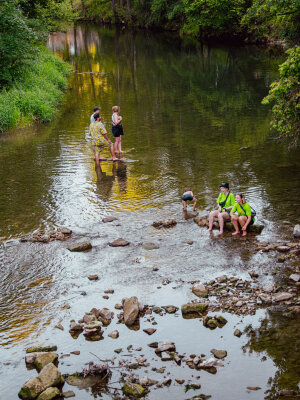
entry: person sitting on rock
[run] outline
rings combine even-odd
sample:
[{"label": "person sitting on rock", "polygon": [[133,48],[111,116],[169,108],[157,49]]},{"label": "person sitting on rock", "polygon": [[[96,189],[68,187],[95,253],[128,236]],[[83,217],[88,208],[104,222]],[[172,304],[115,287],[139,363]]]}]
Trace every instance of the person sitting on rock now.
[{"label": "person sitting on rock", "polygon": [[184,211],[186,211],[187,207],[187,201],[192,201],[193,203],[193,211],[195,211],[197,200],[194,195],[190,187],[186,188],[182,196],[182,203]]},{"label": "person sitting on rock", "polygon": [[[231,216],[231,221],[236,231],[232,233],[232,235],[236,235],[240,233],[240,229],[239,225],[241,226],[242,230],[242,236],[246,236],[247,234],[247,227],[253,224],[254,222],[254,217],[252,217],[251,207],[247,202],[246,204],[245,198],[243,194],[237,194],[236,197],[236,202],[231,210],[230,214]],[[237,214],[234,213],[237,212]]]},{"label": "person sitting on rock", "polygon": [[233,193],[230,192],[229,188],[229,184],[223,181],[220,185],[221,192],[218,197],[217,202],[219,206],[217,210],[210,212],[209,217],[209,231],[212,231],[215,216],[216,218],[217,216],[219,224],[220,234],[223,234],[225,220],[231,220],[229,215],[231,210],[235,203],[235,199]]}]

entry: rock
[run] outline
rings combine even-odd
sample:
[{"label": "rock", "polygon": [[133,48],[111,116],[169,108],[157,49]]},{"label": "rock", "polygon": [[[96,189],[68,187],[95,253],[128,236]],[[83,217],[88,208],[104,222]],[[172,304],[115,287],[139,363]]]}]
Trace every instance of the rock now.
[{"label": "rock", "polygon": [[158,381],[157,380],[153,380],[146,376],[141,379],[140,380],[140,385],[145,386],[151,386],[158,383]]},{"label": "rock", "polygon": [[171,314],[176,312],[178,309],[178,307],[171,305],[167,305],[169,306],[164,306],[162,307],[166,312]]},{"label": "rock", "polygon": [[116,305],[115,303],[115,309],[119,310],[123,308],[121,304],[117,303]]},{"label": "rock", "polygon": [[57,346],[55,345],[53,346],[36,346],[30,347],[26,349],[26,353],[44,352],[48,352],[57,351]]},{"label": "rock", "polygon": [[247,389],[250,390],[257,391],[255,390],[260,390],[261,388],[262,387],[254,386],[248,386]]},{"label": "rock", "polygon": [[69,353],[76,355],[80,355],[80,351],[78,350],[74,350],[76,351],[72,351]]},{"label": "rock", "polygon": [[72,332],[82,332],[83,330],[83,326],[81,324],[74,322],[76,321],[71,321],[69,332],[71,333]]},{"label": "rock", "polygon": [[274,296],[274,300],[277,302],[288,300],[292,298],[294,296],[290,293],[284,292],[280,293],[276,293]]},{"label": "rock", "polygon": [[225,283],[228,279],[226,275],[222,275],[222,276],[216,278],[216,281],[219,283]]},{"label": "rock", "polygon": [[208,289],[201,283],[200,283],[193,286],[192,291],[193,293],[199,297],[208,297]]},{"label": "rock", "polygon": [[217,319],[218,324],[223,326],[224,325],[228,322],[223,316],[219,315],[218,315],[214,317],[215,319],[216,321]]},{"label": "rock", "polygon": [[87,292],[86,291],[82,291],[80,294],[80,295],[85,296],[87,295]]},{"label": "rock", "polygon": [[49,387],[38,396],[37,400],[52,400],[56,398],[61,394],[58,388],[54,387]]},{"label": "rock", "polygon": [[295,226],[293,232],[293,236],[296,238],[300,238],[300,225],[298,224],[296,225]]},{"label": "rock", "polygon": [[112,222],[118,219],[115,217],[106,217],[101,220],[103,221],[101,222],[106,223]]},{"label": "rock", "polygon": [[215,358],[212,357],[208,359],[203,361],[200,365],[200,368],[207,369],[209,369],[215,366],[216,362]]},{"label": "rock", "polygon": [[148,344],[149,347],[154,348],[158,348],[158,342],[152,342]]},{"label": "rock", "polygon": [[165,380],[164,379],[163,384],[165,386],[170,386],[172,382],[172,380],[173,379],[169,378]]},{"label": "rock", "polygon": [[149,242],[145,242],[144,244],[143,242],[143,247],[146,251],[147,250],[159,249],[159,245],[158,245],[154,243]]},{"label": "rock", "polygon": [[137,397],[143,397],[147,392],[147,390],[141,385],[127,381],[128,382],[125,382],[122,389],[125,395],[136,398]]},{"label": "rock", "polygon": [[203,325],[211,329],[214,329],[218,327],[218,324],[216,320],[211,318],[211,317],[208,316],[203,319]]},{"label": "rock", "polygon": [[208,227],[209,222],[207,217],[196,217],[193,219],[196,224],[201,227]]},{"label": "rock", "polygon": [[91,243],[87,241],[83,241],[85,242],[79,242],[69,246],[67,249],[72,252],[78,252],[90,250],[92,247]]},{"label": "rock", "polygon": [[47,353],[43,353],[37,356],[34,362],[34,364],[38,372],[40,372],[47,364],[52,363],[56,363],[58,360],[58,354],[50,352],[45,352]]},{"label": "rock", "polygon": [[227,351],[225,350],[220,350],[212,349],[211,352],[217,359],[222,359],[226,357],[227,355]]},{"label": "rock", "polygon": [[291,274],[289,277],[289,279],[294,281],[295,282],[299,282],[300,280],[300,275],[298,274]]},{"label": "rock", "polygon": [[87,313],[86,312],[83,318],[83,322],[86,323],[90,323],[96,321],[97,321],[97,316],[98,318],[99,314],[95,315],[95,313],[91,312]]},{"label": "rock", "polygon": [[162,354],[160,353],[170,351],[172,352],[176,351],[176,348],[174,343],[166,343],[161,346],[156,348],[155,351],[156,354]]},{"label": "rock", "polygon": [[37,377],[31,378],[24,384],[19,392],[19,397],[22,399],[34,399],[45,390],[50,387],[58,386],[64,382],[60,372],[56,366],[52,363],[48,363],[42,370]]},{"label": "rock", "polygon": [[139,313],[139,306],[137,297],[133,296],[124,300],[123,305],[124,317],[124,321],[127,326],[129,326],[133,325],[138,317]]},{"label": "rock", "polygon": [[297,392],[293,390],[286,389],[282,389],[279,394],[281,396],[297,396]]},{"label": "rock", "polygon": [[286,246],[279,246],[275,249],[277,249],[277,251],[284,253],[290,251],[290,247]]},{"label": "rock", "polygon": [[148,329],[143,329],[143,331],[149,335],[151,335],[156,332],[156,329],[152,328],[146,328]]},{"label": "rock", "polygon": [[103,293],[110,294],[114,294],[114,289],[108,289],[103,291],[105,292]]},{"label": "rock", "polygon": [[264,285],[262,289],[263,289],[263,291],[267,293],[271,293],[274,289],[274,285],[270,284],[266,284],[268,285]]},{"label": "rock", "polygon": [[123,351],[122,348],[118,348],[113,351],[118,354],[122,352]]},{"label": "rock", "polygon": [[109,246],[114,247],[124,247],[129,245],[131,243],[121,238],[119,238],[114,241],[110,243],[109,242]]},{"label": "rock", "polygon": [[92,275],[89,275],[88,278],[90,280],[98,280],[99,278],[100,277],[96,274]]},{"label": "rock", "polygon": [[195,242],[191,241],[187,241],[186,243],[190,245],[191,245]]},{"label": "rock", "polygon": [[59,227],[58,226],[57,231],[63,234],[64,235],[70,235],[72,234],[72,230],[66,227]]},{"label": "rock", "polygon": [[234,336],[240,337],[242,334],[242,332],[238,329],[237,328],[234,332]]},{"label": "rock", "polygon": [[258,273],[253,270],[249,271],[249,274],[251,278],[256,278],[260,275]]},{"label": "rock", "polygon": [[197,314],[204,314],[208,307],[208,305],[204,303],[188,303],[182,305],[181,308],[182,315]]},{"label": "rock", "polygon": [[108,336],[114,339],[118,338],[119,337],[119,333],[118,330],[116,330],[108,334]]},{"label": "rock", "polygon": [[165,219],[167,220],[163,220],[157,221],[152,223],[152,226],[159,229],[162,228],[168,228],[173,227],[177,224],[176,220],[172,219]]},{"label": "rock", "polygon": [[71,390],[64,392],[62,392],[62,394],[64,398],[68,398],[75,397],[75,393]]},{"label": "rock", "polygon": [[183,379],[175,378],[175,380],[178,384],[182,384],[186,381]]},{"label": "rock", "polygon": [[237,301],[239,302],[236,302],[235,306],[236,304],[236,307],[241,307],[245,304],[241,301]]}]

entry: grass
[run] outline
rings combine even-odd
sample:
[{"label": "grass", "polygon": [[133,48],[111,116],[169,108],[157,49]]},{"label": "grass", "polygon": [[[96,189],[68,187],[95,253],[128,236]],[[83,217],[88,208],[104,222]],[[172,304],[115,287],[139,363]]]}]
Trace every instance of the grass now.
[{"label": "grass", "polygon": [[56,111],[56,107],[63,95],[63,91],[66,87],[71,68],[68,64],[59,59],[55,56],[45,47],[41,47],[36,59],[28,65],[18,80],[11,88],[2,90],[0,94],[0,132],[17,127],[22,127],[30,124],[35,120],[46,122],[50,121]]}]

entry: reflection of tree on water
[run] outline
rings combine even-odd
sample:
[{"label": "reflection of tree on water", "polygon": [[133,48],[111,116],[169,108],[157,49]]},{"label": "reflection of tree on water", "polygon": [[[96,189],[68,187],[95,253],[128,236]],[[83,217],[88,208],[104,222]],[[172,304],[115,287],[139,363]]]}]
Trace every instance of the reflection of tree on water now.
[{"label": "reflection of tree on water", "polygon": [[[263,320],[260,327],[254,332],[250,330],[251,338],[245,347],[252,351],[259,353],[266,352],[278,369],[274,377],[270,377],[269,381],[270,389],[266,391],[264,399],[272,400],[277,399],[281,390],[286,389],[292,390],[299,392],[298,386],[300,379],[300,360],[299,356],[300,342],[299,330],[300,322],[300,315],[284,314],[275,310],[269,312],[269,319]],[[296,398],[289,396],[289,399]]]}]

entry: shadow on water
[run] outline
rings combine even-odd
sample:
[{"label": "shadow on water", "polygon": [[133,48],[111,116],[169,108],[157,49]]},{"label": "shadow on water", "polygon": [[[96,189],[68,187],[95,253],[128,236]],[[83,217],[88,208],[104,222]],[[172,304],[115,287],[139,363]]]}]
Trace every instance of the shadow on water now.
[{"label": "shadow on water", "polygon": [[[241,400],[250,396],[244,388],[255,383],[263,390],[251,393],[251,399],[261,400],[264,390],[267,399],[274,399],[282,388],[295,389],[298,383],[298,363],[294,355],[298,346],[298,339],[292,340],[298,319],[289,320],[270,312],[268,326],[271,337],[267,340],[263,334],[265,310],[258,310],[255,316],[225,315],[229,322],[222,330],[208,331],[199,319],[185,320],[180,315],[156,316],[158,331],[149,339],[142,329],[152,326],[152,320],[142,319],[139,331],[132,331],[115,321],[104,331],[105,339],[98,342],[88,342],[80,334],[75,341],[69,336],[68,329],[70,319],[78,320],[93,307],[111,309],[125,297],[136,295],[145,303],[160,305],[173,304],[177,306],[195,299],[188,282],[199,280],[206,282],[223,274],[249,279],[248,273],[252,268],[259,272],[259,284],[272,281],[274,268],[281,269],[273,254],[252,251],[258,241],[290,238],[292,225],[299,221],[300,156],[298,150],[287,151],[285,144],[278,144],[269,133],[269,110],[259,103],[276,77],[282,55],[255,47],[237,47],[191,43],[172,34],[126,31],[80,24],[69,31],[49,36],[48,47],[73,65],[74,73],[59,112],[51,124],[35,126],[0,135],[0,237],[8,240],[0,244],[0,340],[0,384],[6,400],[15,400],[19,386],[35,371],[26,371],[23,362],[24,348],[31,344],[54,342],[59,346],[60,368],[64,374],[80,370],[91,360],[91,352],[109,359],[115,356],[114,348],[134,344],[141,346],[151,365],[161,369],[162,363],[146,345],[153,340],[174,340],[180,353],[209,355],[212,348],[226,348],[228,355],[224,368],[218,368],[215,376],[201,371],[201,392],[212,395],[214,399],[227,398]],[[180,196],[186,185],[191,186],[198,199],[198,207],[206,212],[214,207],[220,181],[229,181],[233,192],[244,192],[257,212],[257,220],[266,226],[261,236],[250,235],[246,239],[232,238],[229,232],[222,237],[198,227],[190,216],[182,214]],[[102,117],[110,136],[111,106],[120,104],[124,125],[123,149],[128,162],[103,162],[95,169],[88,134],[89,116],[94,105],[100,105]],[[92,242],[92,250],[85,253],[71,253],[67,250],[68,242],[34,243],[17,241],[22,235],[37,229],[49,229],[63,224],[73,230],[72,243],[83,238]],[[177,383],[148,394],[149,399],[186,399],[195,395]],[[174,377],[197,380],[198,371],[168,363],[167,371]],[[151,226],[152,221],[171,217],[178,221],[175,228],[158,230]],[[242,330],[249,324],[259,331],[251,340],[244,335],[239,339],[233,336],[234,327]],[[112,250],[107,244],[119,237],[127,239],[131,244],[126,248]],[[76,396],[82,400],[98,395],[97,384],[91,391],[76,389]],[[110,224],[102,224],[102,217],[113,214],[119,219]],[[107,337],[109,330],[120,330],[119,342]],[[114,288],[116,292],[106,299],[102,297],[106,288]],[[60,357],[75,349],[81,350],[80,356]],[[144,373],[162,381],[162,376],[152,370]],[[97,273],[101,278],[91,283],[86,276]],[[154,250],[148,250],[142,246],[146,242],[154,243]],[[112,398],[111,393],[100,392],[99,397]],[[65,327],[64,332],[54,328],[59,322]],[[244,354],[241,349],[246,347],[254,351]],[[285,352],[279,347],[285,343]],[[167,278],[171,283],[162,285]],[[261,362],[262,351],[266,360]]]}]

